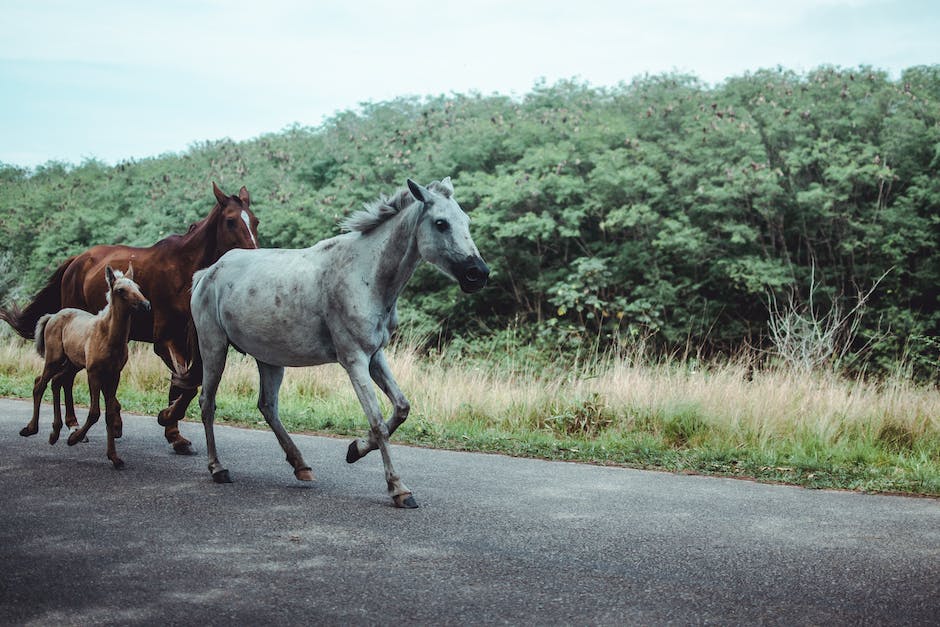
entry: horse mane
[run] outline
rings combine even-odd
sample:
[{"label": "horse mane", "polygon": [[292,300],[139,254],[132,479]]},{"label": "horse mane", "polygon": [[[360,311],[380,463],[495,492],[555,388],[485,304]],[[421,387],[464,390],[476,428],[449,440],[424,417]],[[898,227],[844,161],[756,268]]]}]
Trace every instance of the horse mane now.
[{"label": "horse mane", "polygon": [[[365,204],[363,209],[351,214],[340,223],[341,230],[349,232],[356,231],[363,233],[369,232],[398,214],[415,202],[415,198],[407,188],[401,188],[390,198],[381,196],[373,202]],[[442,182],[435,182],[429,183],[428,188],[445,196],[450,197],[454,189]]]},{"label": "horse mane", "polygon": [[362,209],[350,215],[340,223],[340,229],[350,232],[355,231],[367,233],[393,217],[416,201],[408,189],[400,189],[390,198],[383,196],[370,203],[366,203]]}]

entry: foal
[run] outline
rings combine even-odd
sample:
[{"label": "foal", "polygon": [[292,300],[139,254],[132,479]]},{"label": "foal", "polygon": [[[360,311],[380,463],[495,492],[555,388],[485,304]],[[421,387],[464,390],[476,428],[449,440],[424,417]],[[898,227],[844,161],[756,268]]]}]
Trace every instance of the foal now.
[{"label": "foal", "polygon": [[89,414],[84,425],[70,434],[67,441],[70,446],[85,439],[88,430],[100,417],[99,394],[103,393],[105,400],[105,416],[108,440],[107,455],[116,469],[125,465],[115,451],[116,423],[120,424],[120,405],[116,397],[120,374],[128,359],[128,343],[131,313],[135,310],[150,311],[150,304],[133,280],[133,269],[130,265],[125,275],[109,266],[104,270],[107,286],[107,306],[96,315],[74,308],[65,308],[54,314],[43,315],[37,322],[35,333],[37,351],[44,359],[43,373],[35,380],[33,392],[34,407],[32,419],[20,432],[23,437],[38,433],[38,419],[41,400],[47,384],[51,381],[54,395],[54,419],[49,441],[52,445],[58,440],[62,425],[59,391],[64,385],[68,398],[76,374],[84,368],[87,372],[90,400]]}]

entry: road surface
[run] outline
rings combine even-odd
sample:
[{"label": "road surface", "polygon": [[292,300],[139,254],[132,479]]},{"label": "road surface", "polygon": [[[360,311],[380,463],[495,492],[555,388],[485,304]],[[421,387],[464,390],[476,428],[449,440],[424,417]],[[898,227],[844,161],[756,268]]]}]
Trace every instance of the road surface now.
[{"label": "road surface", "polygon": [[46,443],[52,412],[44,406],[39,435],[26,439],[17,434],[30,415],[30,403],[0,399],[0,623],[21,625],[468,624],[585,625],[734,624],[934,624],[940,623],[940,501],[930,499],[811,490],[744,481],[394,446],[394,463],[422,506],[416,510],[396,510],[386,496],[381,461],[377,452],[350,466],[344,462],[347,440],[298,435],[295,439],[317,476],[316,483],[297,482],[271,431],[217,427],[219,452],[235,483],[214,485],[207,470],[201,424],[183,423],[183,433],[197,444],[197,457],[173,456],[154,418],[127,415],[118,451],[128,465],[117,472],[106,459],[104,421],[91,430],[91,442],[71,447]]}]

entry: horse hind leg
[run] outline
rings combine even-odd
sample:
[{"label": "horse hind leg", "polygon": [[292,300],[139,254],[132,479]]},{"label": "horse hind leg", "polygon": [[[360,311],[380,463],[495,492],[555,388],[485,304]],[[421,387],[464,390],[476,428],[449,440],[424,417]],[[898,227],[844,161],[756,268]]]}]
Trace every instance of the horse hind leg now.
[{"label": "horse hind leg", "polygon": [[[232,483],[229,471],[222,466],[218,458],[214,435],[214,423],[216,407],[215,398],[225,365],[227,349],[227,340],[221,330],[211,327],[201,329],[199,334],[200,348],[204,356],[203,367],[203,383],[199,401],[207,445],[208,467],[215,483]],[[207,350],[212,335],[212,350]]]},{"label": "horse hind leg", "polygon": [[28,423],[19,432],[21,436],[28,437],[38,433],[38,420],[42,396],[45,392],[46,382],[42,374],[34,378],[33,397],[34,404],[33,413]]},{"label": "horse hind leg", "polygon": [[34,435],[38,432],[38,422],[41,403],[44,392],[53,373],[52,368],[47,364],[44,368],[42,373],[34,379],[33,396],[33,413],[27,425],[20,430],[20,435],[26,437]]},{"label": "horse hind leg", "polygon": [[314,481],[314,476],[312,470],[305,462],[302,455],[279,419],[278,410],[279,389],[283,379],[284,367],[270,365],[256,360],[260,378],[258,408],[273,431],[286,455],[286,459],[294,469],[295,478],[302,481]]},{"label": "horse hind leg", "polygon": [[167,340],[154,343],[154,351],[161,359],[170,371],[171,375],[167,407],[157,413],[157,423],[165,428],[164,437],[178,455],[195,455],[191,441],[182,436],[178,426],[192,400],[197,394],[202,375],[201,361],[195,360],[186,370],[185,365],[187,361],[178,347],[187,345],[184,340],[182,344],[174,341]]},{"label": "horse hind leg", "polygon": [[57,377],[52,380],[53,402],[53,412],[54,414],[52,430],[49,436],[49,444],[53,445],[58,441],[61,431],[63,425],[62,412],[60,401],[62,385],[61,377]]},{"label": "horse hind leg", "polygon": [[[64,421],[70,432],[76,432],[79,428],[79,424],[75,409],[73,392],[74,384],[74,380],[79,370],[70,368],[67,373],[62,377],[61,382],[64,394],[65,412]],[[83,438],[83,442],[88,442],[87,438]]]},{"label": "horse hind leg", "polygon": [[[171,444],[175,453],[179,455],[195,455],[191,441],[182,436],[179,427],[178,420],[174,420],[171,416],[177,413],[181,414],[180,419],[184,415],[191,402],[198,395],[198,385],[184,387],[171,382],[169,393],[168,407],[158,413],[158,424],[165,427],[164,435],[167,442]],[[177,380],[174,375],[173,381]]]}]

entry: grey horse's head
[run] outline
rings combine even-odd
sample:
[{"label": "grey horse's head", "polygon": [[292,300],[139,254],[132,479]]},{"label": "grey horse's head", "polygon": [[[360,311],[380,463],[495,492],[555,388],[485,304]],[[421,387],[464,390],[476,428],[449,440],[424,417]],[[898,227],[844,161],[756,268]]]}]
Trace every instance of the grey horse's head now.
[{"label": "grey horse's head", "polygon": [[481,290],[486,284],[490,271],[480,254],[470,235],[469,227],[470,219],[453,198],[454,189],[449,177],[439,182],[433,182],[426,188],[408,178],[407,185],[413,197],[424,204],[416,234],[419,253],[424,260],[432,264],[457,281],[464,292],[471,293]]}]

